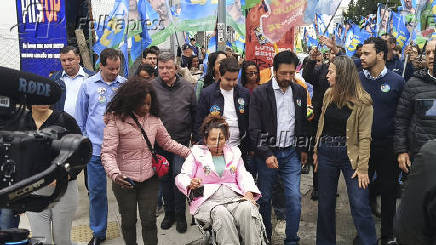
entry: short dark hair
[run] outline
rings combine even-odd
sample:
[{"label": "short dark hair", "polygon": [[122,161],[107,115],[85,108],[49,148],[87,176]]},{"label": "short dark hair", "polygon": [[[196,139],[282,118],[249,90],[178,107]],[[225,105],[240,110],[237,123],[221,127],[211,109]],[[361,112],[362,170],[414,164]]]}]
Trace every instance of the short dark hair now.
[{"label": "short dark hair", "polygon": [[192,41],[196,41],[196,39],[194,38],[190,38],[191,43]]},{"label": "short dark hair", "polygon": [[158,48],[156,46],[152,46],[148,48],[146,48],[143,52],[143,58],[146,58],[148,54],[153,54],[157,56],[159,56],[159,52],[160,53]]},{"label": "short dark hair", "polygon": [[77,47],[71,46],[64,46],[64,47],[60,49],[60,54],[66,54],[70,52],[70,51],[74,51],[72,52],[76,55],[80,55],[79,49]]},{"label": "short dark hair", "polygon": [[380,36],[385,37],[387,37],[390,43],[396,44],[396,39],[392,34],[388,33],[385,33]]},{"label": "short dark hair", "polygon": [[102,66],[106,66],[107,64],[107,59],[115,60],[120,59],[121,61],[121,56],[119,51],[115,49],[111,48],[105,48],[100,54],[100,62]]},{"label": "short dark hair", "polygon": [[363,47],[363,45],[364,44],[360,43],[356,46],[356,50]]},{"label": "short dark hair", "polygon": [[383,52],[383,58],[386,62],[388,49],[387,44],[387,42],[380,37],[371,37],[366,40],[365,40],[364,44],[373,44],[377,54],[381,52]]},{"label": "short dark hair", "polygon": [[150,76],[154,76],[155,69],[150,65],[148,64],[140,64],[137,69],[135,73],[135,75],[139,76],[140,72],[143,71],[147,72]]},{"label": "short dark hair", "polygon": [[135,111],[144,101],[148,93],[151,97],[151,101],[150,114],[153,116],[158,117],[159,113],[159,105],[156,93],[152,86],[151,82],[148,81],[141,77],[136,76],[132,76],[118,89],[113,98],[108,104],[106,114],[113,113],[114,115],[119,117],[123,120],[130,115],[130,113]]},{"label": "short dark hair", "polygon": [[277,71],[279,67],[279,65],[284,64],[293,64],[296,68],[299,64],[299,60],[296,54],[288,50],[285,50],[276,54],[273,60],[273,67],[274,71]]},{"label": "short dark hair", "polygon": [[220,71],[220,75],[223,76],[227,72],[239,72],[239,65],[237,60],[233,57],[229,57],[222,60],[221,60],[219,69]]}]

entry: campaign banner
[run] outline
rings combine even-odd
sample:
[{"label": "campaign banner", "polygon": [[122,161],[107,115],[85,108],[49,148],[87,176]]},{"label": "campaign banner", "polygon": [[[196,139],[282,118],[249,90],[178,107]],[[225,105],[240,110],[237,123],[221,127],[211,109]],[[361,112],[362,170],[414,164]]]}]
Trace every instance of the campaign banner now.
[{"label": "campaign banner", "polygon": [[57,71],[62,69],[59,58],[60,56],[60,49],[64,47],[67,43],[65,10],[65,0],[16,0],[17,12],[17,19],[19,36],[20,56],[20,70],[37,74],[45,77],[49,76],[50,72]]},{"label": "campaign banner", "polygon": [[246,20],[246,60],[254,60],[261,70],[262,69],[272,67],[273,59],[276,53],[287,49],[289,50],[293,50],[294,37],[293,30],[290,24],[286,29],[282,30],[281,38],[278,42],[274,42],[268,37],[267,37],[261,24],[261,19],[268,13],[268,7],[265,1],[263,1],[249,10]]}]

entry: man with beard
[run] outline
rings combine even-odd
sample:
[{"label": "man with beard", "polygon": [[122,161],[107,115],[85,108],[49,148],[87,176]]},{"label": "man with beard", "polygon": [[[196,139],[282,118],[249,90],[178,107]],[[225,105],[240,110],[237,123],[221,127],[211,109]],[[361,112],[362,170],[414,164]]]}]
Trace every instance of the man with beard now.
[{"label": "man with beard", "polygon": [[295,139],[307,137],[307,95],[306,90],[295,82],[296,67],[299,62],[298,57],[293,53],[287,50],[279,53],[274,57],[273,64],[274,75],[269,82],[261,85],[254,90],[250,100],[249,113],[249,131],[250,139],[255,145],[257,157],[262,159],[257,161],[258,177],[258,186],[262,193],[262,197],[258,202],[269,240],[271,240],[272,231],[271,218],[271,207],[272,189],[279,174],[283,182],[286,207],[286,234],[285,245],[298,244],[299,238],[297,234],[299,226],[301,211],[301,196],[300,189],[301,163],[306,165],[307,159],[306,147],[295,144]]},{"label": "man with beard", "polygon": [[370,180],[377,172],[377,178],[380,183],[381,193],[381,241],[383,245],[388,244],[396,244],[393,235],[393,219],[396,207],[396,193],[398,185],[399,168],[397,166],[393,147],[394,125],[394,118],[397,106],[404,84],[404,79],[394,72],[386,69],[386,60],[388,51],[387,42],[378,37],[371,37],[365,41],[362,48],[361,63],[364,70],[359,73],[360,79],[364,88],[372,96],[374,111],[373,118],[372,133],[371,154],[369,162],[369,170]]}]

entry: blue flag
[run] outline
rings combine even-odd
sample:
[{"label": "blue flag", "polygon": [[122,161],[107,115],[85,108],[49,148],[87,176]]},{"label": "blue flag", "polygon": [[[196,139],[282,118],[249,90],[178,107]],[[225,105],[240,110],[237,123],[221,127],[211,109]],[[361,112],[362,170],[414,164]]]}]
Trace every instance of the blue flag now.
[{"label": "blue flag", "polygon": [[126,30],[126,26],[128,22],[128,11],[129,4],[128,0],[116,0],[113,9],[107,18],[105,15],[104,23],[97,22],[96,29],[96,33],[98,38],[93,48],[96,54],[100,55],[101,51],[107,48],[118,48],[124,41]]},{"label": "blue flag", "polygon": [[405,24],[405,19],[403,15],[393,12],[392,13],[392,21],[393,25],[392,30],[392,35],[396,38],[397,44],[398,46],[402,47],[404,52],[405,45],[408,40],[410,36],[410,33],[407,28]]},{"label": "blue flag", "polygon": [[346,54],[351,57],[356,51],[358,43],[359,44],[363,44],[365,40],[371,37],[371,33],[367,32],[366,30],[362,29],[357,25],[353,24],[351,24],[351,28],[347,34],[347,41],[345,46],[346,50]]}]

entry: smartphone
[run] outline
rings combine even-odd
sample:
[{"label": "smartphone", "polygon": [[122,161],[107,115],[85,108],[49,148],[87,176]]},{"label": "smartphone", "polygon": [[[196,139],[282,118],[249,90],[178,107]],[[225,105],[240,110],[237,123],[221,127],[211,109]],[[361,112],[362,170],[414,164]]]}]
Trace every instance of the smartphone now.
[{"label": "smartphone", "polygon": [[128,178],[123,179],[125,180],[133,187],[135,187],[135,183],[132,179]]}]

